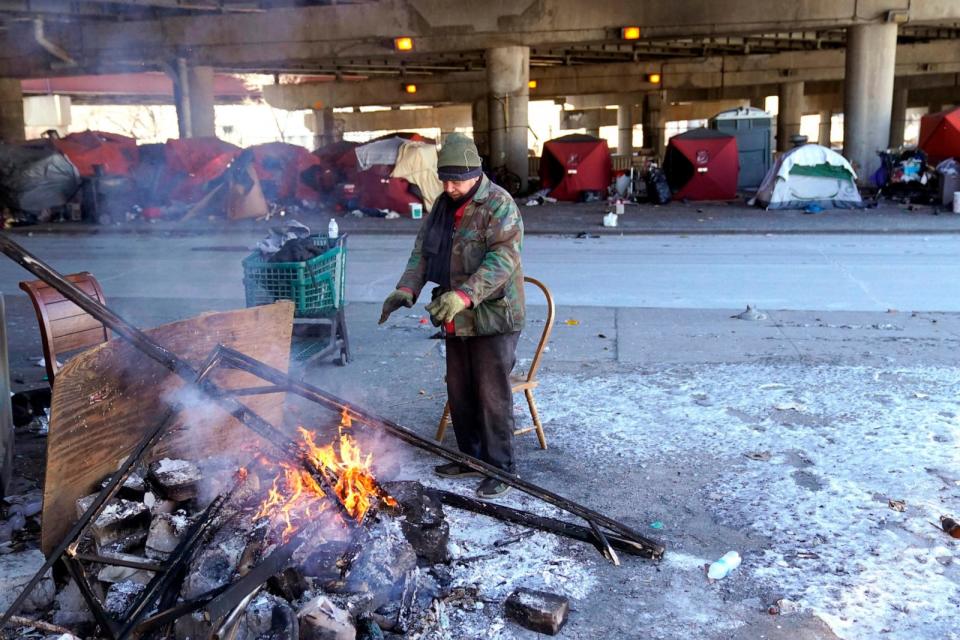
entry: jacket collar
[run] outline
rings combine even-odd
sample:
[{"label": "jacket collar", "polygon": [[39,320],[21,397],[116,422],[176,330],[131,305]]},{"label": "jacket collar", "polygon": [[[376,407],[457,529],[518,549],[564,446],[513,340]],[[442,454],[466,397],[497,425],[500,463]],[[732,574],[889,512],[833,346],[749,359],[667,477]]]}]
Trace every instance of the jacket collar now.
[{"label": "jacket collar", "polygon": [[474,202],[481,203],[485,202],[489,195],[492,183],[486,174],[482,174],[480,186],[472,199]]}]

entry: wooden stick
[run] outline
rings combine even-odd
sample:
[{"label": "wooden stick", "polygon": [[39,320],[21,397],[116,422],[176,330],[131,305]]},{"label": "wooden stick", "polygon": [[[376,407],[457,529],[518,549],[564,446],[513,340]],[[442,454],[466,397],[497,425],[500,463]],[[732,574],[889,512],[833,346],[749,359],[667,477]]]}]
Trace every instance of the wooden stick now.
[{"label": "wooden stick", "polygon": [[34,620],[21,616],[14,615],[9,618],[8,623],[11,626],[16,625],[35,628],[48,633],[67,634],[73,637],[77,637],[69,629],[50,623],[38,620]]},{"label": "wooden stick", "polygon": [[[515,524],[519,524],[543,531],[596,545],[597,537],[590,528],[552,518],[540,516],[531,513],[441,490],[429,488],[424,492],[432,495],[446,505],[484,515]],[[605,536],[611,547],[630,554],[648,558],[659,558],[658,549],[608,532]]]}]

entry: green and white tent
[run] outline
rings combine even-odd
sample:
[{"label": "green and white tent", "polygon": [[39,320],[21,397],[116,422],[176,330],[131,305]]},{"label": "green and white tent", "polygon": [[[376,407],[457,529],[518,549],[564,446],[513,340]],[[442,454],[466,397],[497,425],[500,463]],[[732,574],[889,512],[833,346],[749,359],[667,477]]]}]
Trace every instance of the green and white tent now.
[{"label": "green and white tent", "polygon": [[806,144],[784,153],[768,172],[751,203],[767,209],[803,209],[811,205],[817,205],[823,208],[863,208],[863,203],[856,185],[856,175],[850,163],[837,152],[816,144]]}]

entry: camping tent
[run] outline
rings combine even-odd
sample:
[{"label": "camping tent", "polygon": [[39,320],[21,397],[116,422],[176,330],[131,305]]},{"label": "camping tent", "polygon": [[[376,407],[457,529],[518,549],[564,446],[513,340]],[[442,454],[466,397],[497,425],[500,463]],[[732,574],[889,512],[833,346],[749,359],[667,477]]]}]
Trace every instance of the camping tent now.
[{"label": "camping tent", "polygon": [[158,184],[163,190],[167,191],[171,200],[182,202],[196,202],[205,192],[207,183],[221,176],[241,151],[239,147],[214,137],[201,137],[197,138],[169,139],[164,146],[164,166]]},{"label": "camping tent", "polygon": [[72,133],[62,138],[52,138],[52,145],[70,160],[77,168],[81,177],[91,177],[95,175],[95,166],[100,166],[105,175],[129,175],[138,163],[138,149],[135,139],[115,133],[88,130],[83,132]]},{"label": "camping tent", "polygon": [[303,147],[285,142],[271,142],[251,146],[243,152],[253,155],[253,165],[266,199],[271,202],[298,200],[315,202],[320,199],[319,187],[317,175],[321,170],[321,159]]},{"label": "camping tent", "polygon": [[863,204],[855,182],[856,175],[850,163],[837,152],[816,144],[806,144],[785,152],[768,173],[751,203],[769,209],[803,209],[813,204],[825,208],[861,208]]},{"label": "camping tent", "polygon": [[558,200],[577,201],[585,191],[596,191],[605,192],[612,180],[612,163],[607,141],[586,135],[573,134],[547,141],[544,145],[539,168],[541,187],[551,189],[549,196]]},{"label": "camping tent", "polygon": [[927,154],[929,161],[933,164],[937,164],[943,160],[953,157],[960,157],[960,107],[950,110],[924,115],[921,120],[918,146]]},{"label": "camping tent", "polygon": [[735,137],[717,130],[700,128],[677,135],[670,139],[664,158],[664,173],[676,199],[701,200],[731,200],[735,198],[739,171],[739,159]]}]

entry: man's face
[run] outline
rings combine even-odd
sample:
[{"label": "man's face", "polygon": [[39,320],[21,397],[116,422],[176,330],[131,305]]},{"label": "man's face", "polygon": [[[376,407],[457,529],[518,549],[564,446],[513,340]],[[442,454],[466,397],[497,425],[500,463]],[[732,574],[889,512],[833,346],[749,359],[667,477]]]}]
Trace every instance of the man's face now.
[{"label": "man's face", "polygon": [[480,179],[478,176],[467,180],[446,180],[442,181],[443,189],[448,196],[455,200],[459,199],[466,195]]}]

